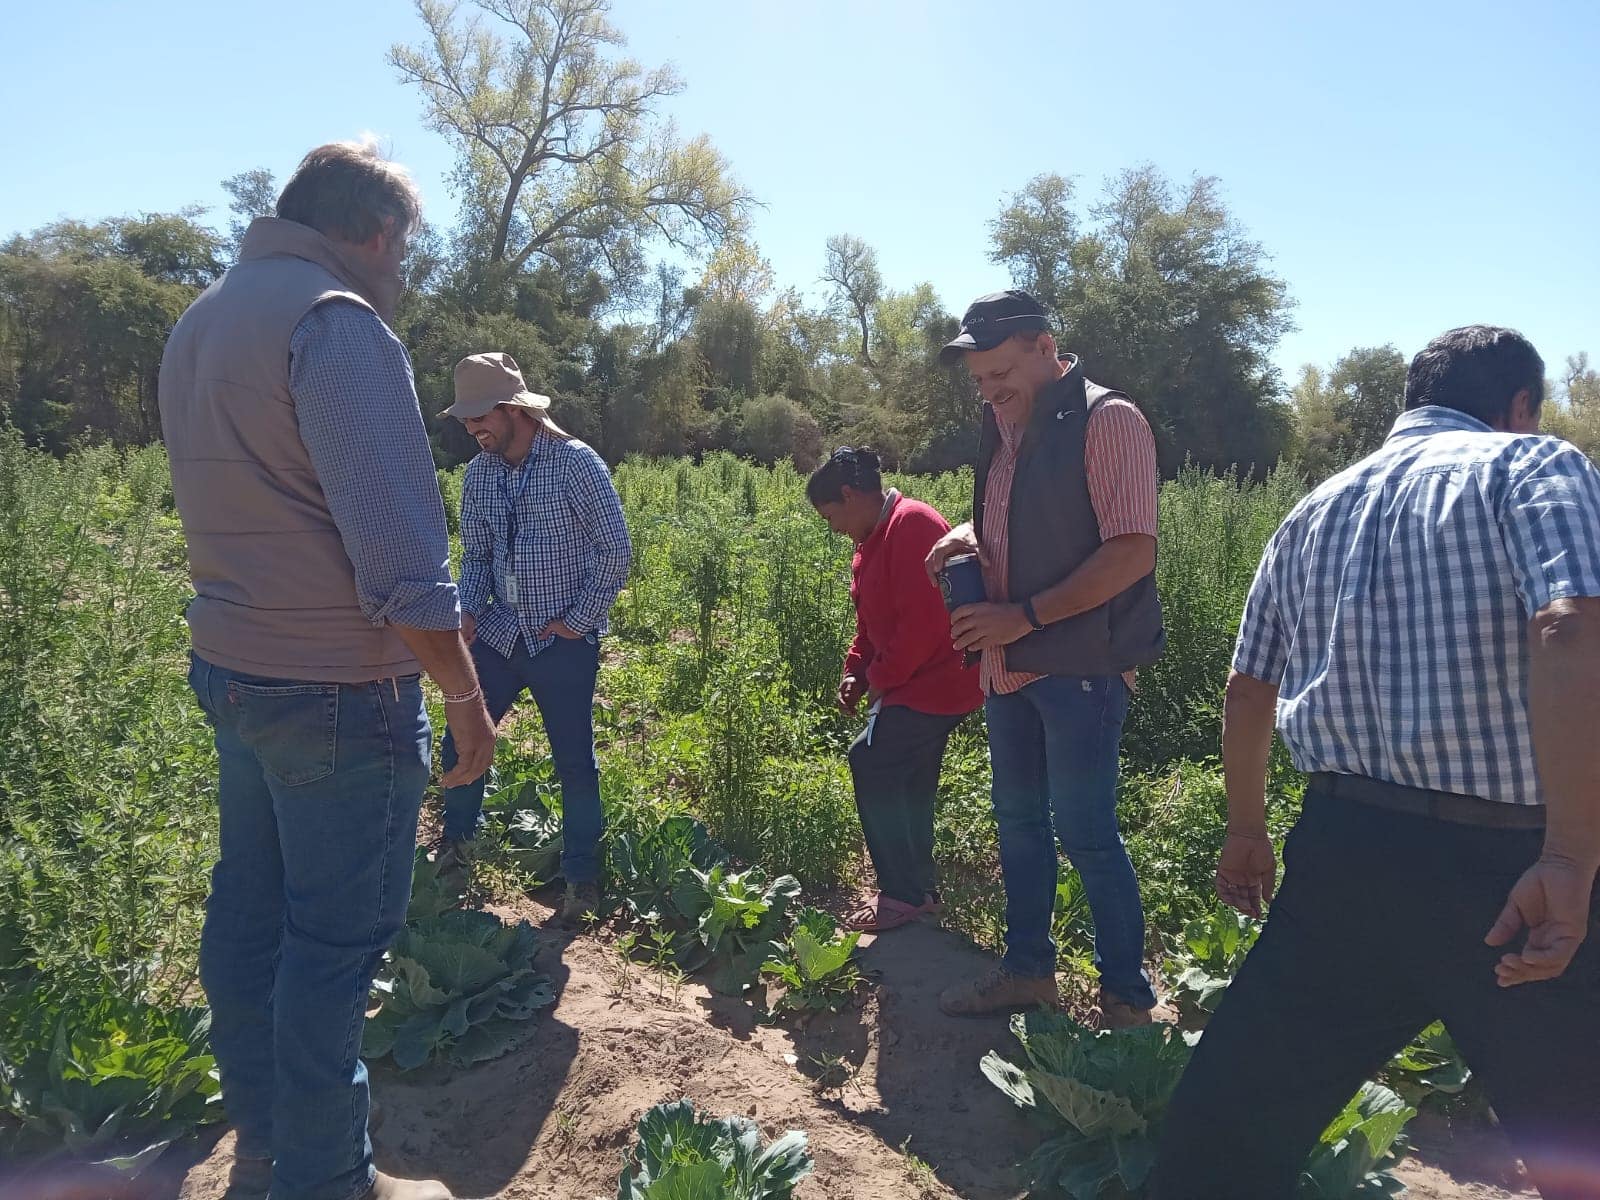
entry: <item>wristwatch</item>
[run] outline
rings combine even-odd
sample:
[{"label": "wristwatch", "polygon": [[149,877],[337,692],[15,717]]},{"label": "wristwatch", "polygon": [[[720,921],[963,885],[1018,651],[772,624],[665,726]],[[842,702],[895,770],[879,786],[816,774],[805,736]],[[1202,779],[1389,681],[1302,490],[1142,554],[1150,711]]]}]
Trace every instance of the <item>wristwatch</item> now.
[{"label": "wristwatch", "polygon": [[1034,631],[1042,631],[1046,626],[1039,620],[1034,608],[1032,597],[1025,599],[1022,603],[1022,610],[1025,617]]}]

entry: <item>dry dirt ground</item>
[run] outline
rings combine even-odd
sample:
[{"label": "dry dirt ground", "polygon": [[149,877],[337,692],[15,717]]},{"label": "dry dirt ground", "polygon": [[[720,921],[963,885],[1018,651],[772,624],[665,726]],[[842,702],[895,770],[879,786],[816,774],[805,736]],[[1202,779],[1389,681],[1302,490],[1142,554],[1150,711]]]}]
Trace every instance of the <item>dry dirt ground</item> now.
[{"label": "dry dirt ground", "polygon": [[[464,1072],[435,1066],[402,1075],[381,1064],[373,1069],[373,1091],[382,1113],[374,1138],[378,1165],[392,1173],[443,1178],[458,1196],[543,1200],[609,1200],[638,1116],[657,1102],[686,1096],[713,1115],[746,1114],[771,1137],[791,1128],[807,1132],[817,1170],[798,1190],[797,1200],[1018,1200],[1027,1193],[1014,1168],[1037,1140],[1025,1120],[977,1069],[988,1049],[1014,1049],[1003,1018],[955,1021],[939,1014],[934,999],[943,986],[987,966],[986,957],[962,937],[930,926],[912,926],[864,943],[863,966],[875,983],[859,1007],[796,1029],[756,1024],[750,1005],[713,996],[692,982],[676,989],[663,976],[624,961],[603,935],[551,939],[542,964],[556,982],[559,1002],[529,1023],[525,1038],[509,1055]],[[1446,1125],[1415,1125],[1422,1152],[1399,1172],[1419,1200],[1486,1200],[1518,1194],[1515,1160],[1491,1133],[1452,1138]],[[132,1193],[162,1200],[218,1200],[225,1186],[233,1136],[215,1133],[170,1154]],[[25,1200],[87,1200],[94,1193],[58,1180],[56,1187],[29,1187]],[[546,923],[550,910],[530,901],[500,913]]]}]

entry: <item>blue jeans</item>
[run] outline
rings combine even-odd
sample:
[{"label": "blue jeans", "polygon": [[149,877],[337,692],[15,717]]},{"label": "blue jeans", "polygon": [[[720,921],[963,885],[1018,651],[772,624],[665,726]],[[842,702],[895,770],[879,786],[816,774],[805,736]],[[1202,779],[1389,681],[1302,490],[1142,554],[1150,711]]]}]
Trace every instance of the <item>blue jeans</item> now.
[{"label": "blue jeans", "polygon": [[220,857],[213,870],[201,945],[200,976],[212,1010],[212,1041],[239,1155],[273,1158],[273,1200],[351,1200],[372,1184],[367,1073],[359,1055],[371,981],[385,949],[402,926],[408,903],[419,807],[430,770],[431,737],[418,676],[353,685],[269,679],[237,673],[191,657],[190,682],[213,727],[219,760]]},{"label": "blue jeans", "polygon": [[987,696],[985,707],[992,765],[992,794],[1006,895],[1006,968],[1023,976],[1053,975],[1057,955],[1051,928],[1058,867],[1056,840],[1080,874],[1095,926],[1095,961],[1104,989],[1133,1007],[1152,1008],[1157,1001],[1143,968],[1144,920],[1137,881],[1118,828],[1116,806],[1120,736],[1128,708],[1129,692],[1120,676],[1046,676],[1011,694]]},{"label": "blue jeans", "polygon": [[[490,717],[498,724],[525,688],[530,692],[543,720],[562,794],[563,833],[562,874],[568,883],[596,883],[599,875],[598,846],[603,824],[598,765],[594,750],[593,707],[599,660],[598,638],[558,639],[536,655],[530,655],[520,635],[508,659],[479,639],[472,644],[471,651]],[[444,836],[458,840],[474,837],[480,821],[486,778],[481,776],[473,782],[446,790],[444,797]],[[459,756],[447,729],[441,752],[443,770],[452,770]]]}]

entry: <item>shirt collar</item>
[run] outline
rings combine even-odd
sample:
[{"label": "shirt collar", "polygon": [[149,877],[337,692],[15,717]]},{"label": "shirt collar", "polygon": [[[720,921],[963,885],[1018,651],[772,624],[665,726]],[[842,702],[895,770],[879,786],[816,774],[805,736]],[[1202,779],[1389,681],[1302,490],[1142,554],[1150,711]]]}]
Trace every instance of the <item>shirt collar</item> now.
[{"label": "shirt collar", "polygon": [[897,488],[890,487],[886,494],[884,503],[881,509],[875,529],[883,526],[900,498],[900,494]]},{"label": "shirt collar", "polygon": [[514,478],[537,461],[552,439],[542,427],[537,430],[526,455],[520,464],[512,465],[507,459],[497,454],[491,456],[502,472]]},{"label": "shirt collar", "polygon": [[1426,405],[1404,412],[1395,422],[1389,435],[1389,439],[1430,434],[1445,431],[1460,432],[1493,433],[1492,428],[1480,420],[1462,411],[1444,406]]},{"label": "shirt collar", "polygon": [[877,521],[868,537],[857,546],[858,551],[863,550],[868,545],[874,543],[884,536],[884,532],[889,518],[901,498],[901,493],[896,489],[891,487],[887,492]]}]

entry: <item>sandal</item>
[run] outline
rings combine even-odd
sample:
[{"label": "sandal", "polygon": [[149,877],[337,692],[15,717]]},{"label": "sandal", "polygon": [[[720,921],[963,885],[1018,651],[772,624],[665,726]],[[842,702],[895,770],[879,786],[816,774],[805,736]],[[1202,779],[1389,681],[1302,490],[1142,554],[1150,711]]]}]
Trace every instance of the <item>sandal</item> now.
[{"label": "sandal", "polygon": [[855,931],[876,933],[898,928],[918,919],[926,913],[925,907],[912,906],[879,892],[852,911],[843,922],[845,928]]}]

